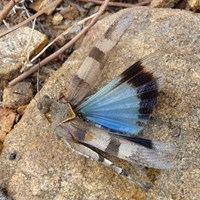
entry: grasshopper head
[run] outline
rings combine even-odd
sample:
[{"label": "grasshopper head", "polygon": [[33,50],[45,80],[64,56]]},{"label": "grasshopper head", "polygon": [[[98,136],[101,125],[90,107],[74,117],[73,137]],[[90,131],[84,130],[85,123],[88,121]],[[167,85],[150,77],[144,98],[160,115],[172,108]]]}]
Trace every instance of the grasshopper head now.
[{"label": "grasshopper head", "polygon": [[53,122],[58,124],[57,125],[61,124],[67,121],[74,119],[76,116],[76,115],[73,110],[70,104],[68,103],[64,103],[58,102],[50,98],[49,96],[45,95],[39,101],[37,105],[37,107],[45,116],[50,122],[55,121]]}]

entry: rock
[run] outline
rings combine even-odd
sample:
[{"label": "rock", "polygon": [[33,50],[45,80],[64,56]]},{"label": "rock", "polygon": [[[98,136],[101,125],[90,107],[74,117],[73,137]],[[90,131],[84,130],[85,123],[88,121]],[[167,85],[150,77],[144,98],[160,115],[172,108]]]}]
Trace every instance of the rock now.
[{"label": "rock", "polygon": [[5,192],[3,188],[0,188],[0,200],[13,200],[9,197],[8,196],[6,192],[6,190]]},{"label": "rock", "polygon": [[19,115],[23,115],[25,110],[27,106],[28,105],[22,105],[17,108],[17,112]]},{"label": "rock", "polygon": [[62,20],[63,20],[63,16],[59,13],[57,13],[59,12],[55,13],[53,17],[52,22],[53,25],[57,25],[61,24]]},{"label": "rock", "polygon": [[62,9],[61,12],[61,13],[63,16],[65,20],[71,20],[69,21],[74,20],[76,20],[80,15],[79,11],[76,6],[72,5],[71,5],[67,6],[68,7]]},{"label": "rock", "polygon": [[[141,7],[136,7],[131,9],[125,9],[100,21],[89,31],[84,40],[82,47],[75,51],[64,65],[51,77],[37,96],[28,106],[21,120],[6,138],[0,160],[1,165],[0,174],[0,181],[7,185],[8,194],[14,199],[50,200],[67,199],[73,200],[78,199],[87,200],[100,199],[104,200],[109,199],[125,200],[134,199],[146,199],[146,193],[140,189],[132,182],[116,174],[109,169],[95,162],[82,157],[69,149],[62,140],[57,140],[47,120],[39,111],[36,106],[38,99],[46,94],[57,100],[64,91],[67,85],[89,51],[100,38],[113,21],[123,13],[130,11],[133,16],[133,23],[129,29],[123,36],[116,47],[110,55],[102,75],[93,91],[100,88],[137,60],[154,52],[166,52],[166,56],[162,54],[147,65],[149,71],[153,70],[161,82],[158,103],[152,119],[143,131],[143,135],[147,138],[173,144],[178,147],[179,151],[175,163],[175,168],[167,171],[151,170],[139,170],[129,164],[118,160],[118,164],[126,169],[130,175],[140,180],[149,178],[153,186],[148,193],[148,199],[198,199],[199,193],[197,184],[200,179],[199,166],[200,162],[199,141],[200,97],[200,73],[199,62],[200,42],[199,38],[200,30],[200,16],[187,11],[167,9],[152,9]],[[173,137],[171,133],[178,129],[180,130],[180,136]],[[16,158],[10,161],[9,157],[12,152],[16,152]]]},{"label": "rock", "polygon": [[4,108],[0,108],[0,142],[2,142],[3,143],[5,139],[6,135],[12,128],[13,127],[16,116],[16,114],[12,109]]},{"label": "rock", "polygon": [[199,11],[200,9],[200,0],[188,0],[188,5],[189,9],[193,10],[194,11]]},{"label": "rock", "polygon": [[3,94],[3,105],[4,107],[13,108],[18,108],[20,106],[28,104],[32,99],[33,97],[33,87],[31,83],[29,82],[21,82],[11,87],[5,88]]},{"label": "rock", "polygon": [[[30,8],[37,12],[39,11],[53,2],[53,0],[49,0],[45,1],[41,0],[37,0],[39,1],[36,1],[32,3],[31,4],[29,7]],[[58,5],[53,5],[55,6],[51,6],[51,8],[47,9],[44,13],[48,15],[51,15],[54,11]]]},{"label": "rock", "polygon": [[27,27],[22,27],[11,33],[1,38],[0,39],[0,47],[1,45],[0,52],[0,87],[1,89],[5,87],[8,83],[11,80],[19,75],[20,71],[24,65],[24,64],[28,64],[28,62],[27,57],[31,58],[37,54],[47,43],[47,37],[43,34],[38,31],[34,30],[32,34],[31,35],[32,29]]},{"label": "rock", "polygon": [[152,0],[150,6],[156,8],[172,8],[181,0]]}]

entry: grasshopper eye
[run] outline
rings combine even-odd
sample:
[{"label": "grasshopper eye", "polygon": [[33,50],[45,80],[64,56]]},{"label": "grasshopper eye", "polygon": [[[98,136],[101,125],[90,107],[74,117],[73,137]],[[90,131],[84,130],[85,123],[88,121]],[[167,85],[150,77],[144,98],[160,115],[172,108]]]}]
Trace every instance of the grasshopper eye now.
[{"label": "grasshopper eye", "polygon": [[47,113],[49,109],[47,109],[49,108],[45,106],[42,102],[38,102],[37,107],[43,114]]},{"label": "grasshopper eye", "polygon": [[37,105],[37,108],[44,114],[45,114],[49,111],[51,104],[52,106],[52,101],[49,97],[49,96],[46,95],[42,97],[39,101]]}]

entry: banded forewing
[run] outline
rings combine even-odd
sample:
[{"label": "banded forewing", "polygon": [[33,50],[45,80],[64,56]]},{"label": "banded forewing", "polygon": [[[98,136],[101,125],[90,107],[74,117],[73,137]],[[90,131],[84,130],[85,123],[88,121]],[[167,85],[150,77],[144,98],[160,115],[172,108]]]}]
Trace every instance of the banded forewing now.
[{"label": "banded forewing", "polygon": [[[133,164],[137,164],[148,167],[160,169],[168,169],[173,166],[173,162],[172,158],[177,150],[171,145],[166,144],[159,142],[153,142],[150,140],[139,138],[132,138],[132,142],[125,139],[109,134],[109,132],[104,129],[100,129],[97,127],[91,126],[84,122],[79,121],[80,127],[82,126],[81,132],[72,131],[68,130],[72,135],[73,138],[85,146],[89,147],[93,147],[97,149],[124,160],[128,161]],[[77,122],[72,122],[70,126],[74,128],[76,123]]]},{"label": "banded forewing", "polygon": [[94,85],[97,79],[100,75],[103,69],[109,53],[113,48],[117,44],[121,37],[131,24],[132,22],[132,16],[129,14],[124,14],[120,19],[115,21],[106,32],[103,39],[98,42],[92,49],[89,54],[86,58],[83,63],[80,67],[77,73],[72,79],[67,95],[66,95],[69,102],[74,106],[78,105],[83,99],[83,98],[87,96],[91,89]]}]

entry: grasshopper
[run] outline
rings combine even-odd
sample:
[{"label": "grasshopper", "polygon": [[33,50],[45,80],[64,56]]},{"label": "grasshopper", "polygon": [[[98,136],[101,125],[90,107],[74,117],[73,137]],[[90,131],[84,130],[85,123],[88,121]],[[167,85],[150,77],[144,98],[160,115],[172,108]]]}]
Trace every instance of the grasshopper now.
[{"label": "grasshopper", "polygon": [[129,162],[132,164],[137,164],[148,167],[159,169],[170,169],[173,165],[173,157],[176,151],[175,147],[171,145],[159,142],[155,142],[144,138],[135,137],[143,128],[152,113],[157,101],[158,91],[158,87],[157,80],[152,73],[147,71],[145,67],[146,58],[140,60],[135,63],[92,96],[88,96],[97,79],[101,73],[110,51],[116,46],[121,37],[132,23],[132,16],[129,14],[124,14],[109,27],[105,34],[103,39],[101,40],[93,47],[76,74],[73,77],[68,87],[64,102],[58,102],[45,95],[38,101],[38,108],[46,117],[49,121],[55,133],[59,136],[64,138],[68,146],[73,150],[86,157],[100,162],[106,166],[112,168],[115,172],[132,180],[145,189],[148,189],[148,186],[133,179],[125,171],[103,156],[102,152]]}]

